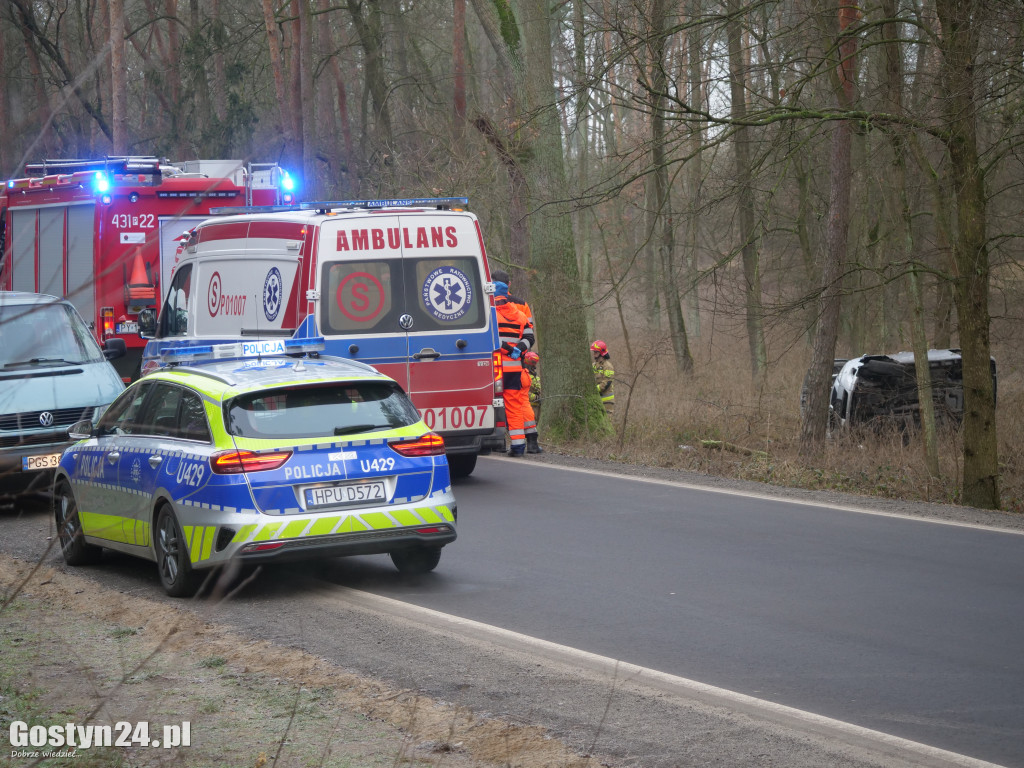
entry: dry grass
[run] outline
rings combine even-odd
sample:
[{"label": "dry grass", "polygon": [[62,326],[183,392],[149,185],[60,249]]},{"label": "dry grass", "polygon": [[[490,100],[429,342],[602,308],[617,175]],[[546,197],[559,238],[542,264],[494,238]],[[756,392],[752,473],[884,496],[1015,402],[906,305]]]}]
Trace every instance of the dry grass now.
[{"label": "dry grass", "polygon": [[[911,436],[907,444],[898,432],[855,432],[827,442],[815,457],[799,456],[799,392],[810,354],[804,349],[794,350],[773,362],[764,389],[754,393],[744,346],[705,344],[695,351],[695,372],[689,377],[677,375],[665,344],[636,349],[631,365],[620,344],[611,344],[616,373],[616,436],[598,441],[578,442],[564,448],[581,455],[638,464],[671,467],[792,487],[836,490],[883,497],[959,504],[963,446],[956,431],[945,429],[940,436],[941,478],[929,478],[918,437]],[[1006,510],[1024,513],[1024,449],[1017,438],[1024,426],[1024,378],[1014,353],[998,354],[999,368],[998,424],[1002,506]]]}]

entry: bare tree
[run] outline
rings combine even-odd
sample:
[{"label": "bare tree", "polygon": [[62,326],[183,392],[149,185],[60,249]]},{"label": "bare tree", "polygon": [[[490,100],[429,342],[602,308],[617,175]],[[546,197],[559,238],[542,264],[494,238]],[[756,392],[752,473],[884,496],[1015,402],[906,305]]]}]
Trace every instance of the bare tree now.
[{"label": "bare tree", "polygon": [[760,389],[766,372],[767,356],[763,325],[761,276],[755,229],[754,199],[753,195],[749,129],[747,125],[747,84],[742,40],[743,34],[740,0],[728,0],[728,15],[727,28],[730,83],[730,109],[734,124],[733,145],[737,191],[737,215],[739,226],[740,246],[745,282],[746,327],[749,347],[751,370],[755,389]]},{"label": "bare tree", "polygon": [[979,158],[977,140],[977,107],[973,74],[978,52],[978,38],[985,21],[985,3],[980,0],[935,0],[942,33],[937,42],[941,55],[945,141],[949,153],[952,184],[957,206],[957,233],[953,243],[953,254],[957,271],[954,285],[959,332],[963,358],[964,410],[963,439],[964,443],[963,502],[970,506],[998,509],[1000,504],[994,392],[990,369],[989,288],[990,274],[986,209],[985,173]]},{"label": "bare tree", "polygon": [[[851,142],[853,126],[850,120],[838,120],[833,129],[830,169],[831,187],[827,233],[827,249],[823,259],[822,286],[819,300],[818,322],[812,350],[812,358],[807,381],[808,397],[801,433],[801,451],[806,455],[825,439],[828,415],[829,382],[835,353],[841,304],[841,282],[847,259],[851,173]],[[848,111],[853,107],[857,42],[851,27],[857,16],[856,8],[846,0],[837,0],[835,5],[839,31],[838,44],[834,47],[839,56],[835,66],[835,92],[840,109]]]}]

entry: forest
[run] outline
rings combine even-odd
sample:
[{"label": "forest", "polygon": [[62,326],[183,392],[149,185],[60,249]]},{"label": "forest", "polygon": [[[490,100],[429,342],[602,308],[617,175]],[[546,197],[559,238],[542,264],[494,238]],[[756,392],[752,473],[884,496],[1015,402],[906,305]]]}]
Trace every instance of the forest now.
[{"label": "forest", "polygon": [[[15,178],[29,161],[150,154],[176,161],[222,157],[283,164],[297,175],[305,201],[465,195],[482,222],[491,266],[510,270],[514,291],[534,307],[543,381],[541,442],[590,457],[676,467],[775,483],[1024,511],[1024,454],[1016,439],[1024,426],[1022,228],[1024,73],[1024,4],[1005,0],[593,0],[0,0],[0,177]],[[964,415],[953,424],[935,417],[927,377],[918,377],[920,415],[913,427],[837,432],[829,417],[830,378],[836,358],[953,348],[962,351]],[[616,411],[608,419],[594,390],[588,346],[597,337],[609,344],[616,375]]]}]

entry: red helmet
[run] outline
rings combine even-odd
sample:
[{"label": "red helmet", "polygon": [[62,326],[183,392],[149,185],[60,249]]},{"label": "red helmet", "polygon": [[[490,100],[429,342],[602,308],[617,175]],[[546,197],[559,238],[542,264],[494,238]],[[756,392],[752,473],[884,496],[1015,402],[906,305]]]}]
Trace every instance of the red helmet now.
[{"label": "red helmet", "polygon": [[591,351],[598,352],[603,356],[608,354],[608,349],[607,344],[601,340],[597,340],[592,343],[590,347]]},{"label": "red helmet", "polygon": [[524,361],[529,364],[536,364],[539,360],[539,355],[535,352],[531,350],[525,353],[523,357]]}]

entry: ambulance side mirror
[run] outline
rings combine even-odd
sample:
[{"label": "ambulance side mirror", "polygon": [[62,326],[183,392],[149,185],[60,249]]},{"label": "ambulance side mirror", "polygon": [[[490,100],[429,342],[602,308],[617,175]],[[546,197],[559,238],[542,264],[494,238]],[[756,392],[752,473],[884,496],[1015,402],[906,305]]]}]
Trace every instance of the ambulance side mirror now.
[{"label": "ambulance side mirror", "polygon": [[157,324],[157,319],[156,310],[151,308],[141,310],[138,314],[138,333],[141,338],[146,339],[151,339],[155,337]]}]

